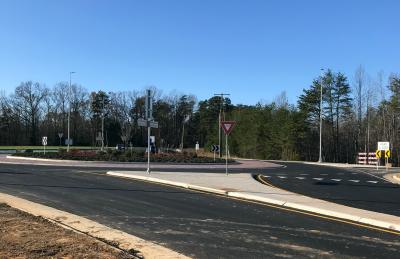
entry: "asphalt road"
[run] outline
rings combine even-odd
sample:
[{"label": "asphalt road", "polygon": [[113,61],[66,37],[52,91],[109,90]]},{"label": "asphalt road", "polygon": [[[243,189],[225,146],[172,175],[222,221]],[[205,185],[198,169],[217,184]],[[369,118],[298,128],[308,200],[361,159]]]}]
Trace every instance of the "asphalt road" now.
[{"label": "asphalt road", "polygon": [[289,191],[353,207],[400,216],[400,185],[391,183],[382,177],[382,171],[376,171],[373,169],[338,168],[325,166],[311,165],[296,163],[278,163],[286,167],[279,168],[262,173],[263,179],[275,186]]},{"label": "asphalt road", "polygon": [[400,251],[400,239],[398,235],[373,230],[348,224],[305,215],[294,212],[222,197],[165,186],[107,176],[102,169],[38,166],[7,165],[0,164],[0,191],[86,217],[109,226],[158,243],[190,256],[198,258],[273,258],[277,257],[308,258],[349,258],[354,257],[377,258],[396,258]]}]

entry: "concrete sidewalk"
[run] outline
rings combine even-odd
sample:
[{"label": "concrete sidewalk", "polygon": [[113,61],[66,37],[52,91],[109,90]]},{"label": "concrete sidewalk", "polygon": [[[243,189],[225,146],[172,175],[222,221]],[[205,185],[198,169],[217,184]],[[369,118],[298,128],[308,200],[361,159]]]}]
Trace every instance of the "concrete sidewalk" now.
[{"label": "concrete sidewalk", "polygon": [[222,173],[201,173],[179,172],[152,172],[150,175],[143,171],[109,171],[108,175],[128,178],[156,183],[160,183],[195,190],[203,191],[238,198],[282,206],[286,207],[352,221],[370,225],[391,230],[400,231],[400,217],[381,213],[354,208],[325,201],[293,193],[267,185],[262,184],[257,181],[249,174],[232,174],[228,176]]}]

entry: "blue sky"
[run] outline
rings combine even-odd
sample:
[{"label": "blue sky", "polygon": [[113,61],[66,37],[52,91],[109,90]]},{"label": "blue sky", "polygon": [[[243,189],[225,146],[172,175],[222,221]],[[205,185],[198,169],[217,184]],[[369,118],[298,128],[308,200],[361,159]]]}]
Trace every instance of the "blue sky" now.
[{"label": "blue sky", "polygon": [[51,87],[57,82],[69,80],[69,71],[77,71],[72,80],[91,91],[100,89],[110,91],[139,90],[152,84],[167,94],[172,90],[195,94],[200,100],[211,97],[214,93],[229,92],[234,103],[253,104],[260,100],[271,101],[282,91],[286,91],[292,103],[320,72],[321,66],[343,72],[352,80],[356,69],[361,63],[372,77],[382,69],[386,75],[399,72],[400,50],[399,18],[400,1],[338,0],[334,1],[290,0],[228,0],[160,0],[132,1],[113,0],[0,0],[0,89],[10,93],[22,81],[30,80],[42,82]]}]

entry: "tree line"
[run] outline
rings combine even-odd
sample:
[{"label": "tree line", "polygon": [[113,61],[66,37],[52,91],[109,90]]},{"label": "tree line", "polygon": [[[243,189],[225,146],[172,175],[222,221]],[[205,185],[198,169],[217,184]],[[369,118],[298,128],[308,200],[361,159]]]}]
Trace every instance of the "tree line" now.
[{"label": "tree line", "polygon": [[[159,129],[152,129],[152,135],[156,136],[156,145],[165,148],[193,148],[197,142],[207,149],[213,144],[218,144],[218,116],[222,109],[224,119],[237,120],[237,126],[229,137],[230,154],[250,158],[317,161],[319,154],[319,136],[320,118],[322,122],[322,156],[324,161],[354,163],[358,152],[375,152],[377,141],[390,141],[393,148],[393,162],[398,163],[400,115],[400,77],[393,73],[385,79],[382,72],[373,77],[368,76],[361,65],[356,71],[351,83],[344,73],[328,70],[311,82],[310,86],[305,88],[295,104],[290,104],[284,91],[269,103],[258,103],[254,105],[234,105],[229,98],[215,96],[205,100],[198,101],[194,95],[174,92],[168,95],[163,95],[161,89],[151,88],[154,100],[153,115],[159,125]],[[136,146],[146,146],[147,130],[137,125],[137,120],[145,116],[145,90],[139,90],[119,92],[90,92],[80,85],[61,82],[50,88],[40,83],[28,81],[18,85],[12,94],[0,93],[0,145],[41,145],[41,136],[47,136],[49,145],[63,145],[67,134],[68,113],[70,112],[70,134],[75,146],[99,146],[98,136],[104,119],[104,140],[106,146],[114,146],[119,143]],[[320,109],[321,94],[322,83],[322,109]]]}]

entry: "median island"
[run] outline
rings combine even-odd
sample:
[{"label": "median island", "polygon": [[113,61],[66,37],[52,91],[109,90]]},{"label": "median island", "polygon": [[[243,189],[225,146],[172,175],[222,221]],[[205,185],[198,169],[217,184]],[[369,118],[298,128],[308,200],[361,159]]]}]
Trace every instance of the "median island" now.
[{"label": "median island", "polygon": [[[70,160],[87,161],[102,161],[125,162],[147,162],[147,154],[143,151],[121,151],[113,149],[108,149],[105,151],[72,149],[68,152],[64,149],[60,149],[56,152],[34,152],[31,150],[25,150],[25,152],[20,152],[13,154],[13,156],[24,157],[48,159]],[[221,164],[226,162],[224,158],[215,158],[205,155],[200,155],[194,152],[166,152],[164,153],[151,153],[150,158],[151,162],[168,163],[204,163]],[[228,159],[228,163],[235,163],[234,159]]]}]

